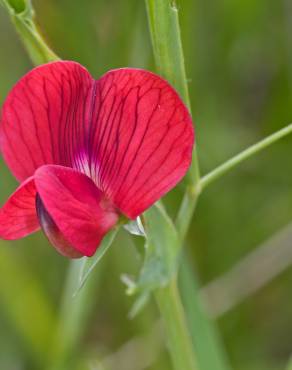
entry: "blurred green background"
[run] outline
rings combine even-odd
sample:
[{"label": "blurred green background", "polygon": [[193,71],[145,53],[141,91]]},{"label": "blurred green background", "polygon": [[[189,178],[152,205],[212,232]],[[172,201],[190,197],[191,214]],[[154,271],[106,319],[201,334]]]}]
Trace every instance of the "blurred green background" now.
[{"label": "blurred green background", "polygon": [[[217,326],[233,370],[288,370],[288,363],[292,350],[292,238],[292,137],[283,140],[247,162],[207,189],[201,198],[188,237],[188,249],[191,262],[199,277],[203,291],[202,297],[210,297],[209,309]],[[223,1],[181,0],[178,4],[193,113],[196,124],[198,150],[202,174],[206,172],[247,146],[292,121],[292,0],[227,0]],[[1,241],[0,248],[0,370],[22,370],[46,369],[59,314],[68,261],[56,253],[40,233],[14,243]],[[155,305],[151,303],[133,321],[127,317],[134,300],[125,295],[125,288],[119,277],[123,273],[136,274],[142,260],[131,238],[122,233],[101,263],[90,282],[92,301],[86,316],[87,324],[81,333],[77,349],[70,355],[71,369],[110,370],[170,369]],[[144,2],[135,0],[122,1],[114,0],[39,0],[34,3],[38,21],[47,40],[61,58],[75,60],[83,64],[97,77],[109,69],[125,66],[141,67],[155,71],[151,48]],[[4,10],[0,7],[0,103],[17,80],[31,68],[31,64]],[[17,185],[1,159],[0,196],[1,205]],[[167,196],[168,211],[174,216],[181,191],[177,191]],[[208,289],[208,283],[221,276],[225,277]],[[243,258],[247,258],[244,265],[230,274]],[[276,231],[280,235],[275,239],[269,240]],[[254,256],[259,247],[263,253]]]}]

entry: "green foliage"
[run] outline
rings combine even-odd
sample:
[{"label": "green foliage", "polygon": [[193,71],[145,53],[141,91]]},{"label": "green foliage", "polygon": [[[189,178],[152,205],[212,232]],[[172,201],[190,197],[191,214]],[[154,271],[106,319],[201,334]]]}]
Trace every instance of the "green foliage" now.
[{"label": "green foliage", "polygon": [[76,295],[78,292],[83,286],[89,277],[93,270],[95,268],[109,248],[113,242],[118,232],[120,226],[116,226],[116,227],[106,234],[95,254],[91,257],[83,257],[83,264],[81,269],[80,270],[79,281],[77,285],[77,290]]},{"label": "green foliage", "polygon": [[17,14],[25,12],[27,9],[31,9],[31,4],[29,0],[1,0],[1,3],[5,6],[12,12],[13,12]]},{"label": "green foliage", "polygon": [[[291,0],[275,0],[209,2],[202,0],[177,0],[186,63],[187,77],[195,122],[202,173],[206,173],[241,150],[291,121],[292,92],[291,33]],[[292,150],[292,138],[286,138],[211,187],[202,195],[187,238],[188,248],[188,259],[199,277],[198,290],[204,284],[231,269],[233,265],[276,231],[291,221],[292,197],[292,183],[290,165]],[[48,1],[35,1],[38,21],[49,43],[63,58],[81,61],[97,77],[107,70],[124,66],[144,67],[154,70],[148,33],[144,3],[138,1],[90,0],[83,2],[72,0]],[[35,359],[50,347],[51,333],[37,329],[41,325],[54,327],[54,323],[35,317],[43,311],[43,305],[54,315],[60,300],[66,267],[65,261],[52,250],[41,235],[8,245],[5,241],[1,245],[1,257],[0,276],[5,293],[0,293],[0,369],[44,369]],[[119,238],[119,244],[105,255],[106,269],[100,279],[102,289],[92,293],[96,301],[84,339],[76,351],[79,358],[99,359],[115,357],[120,370],[127,364],[126,369],[135,369],[134,360],[152,370],[169,370],[170,365],[161,347],[150,355],[140,351],[144,344],[143,335],[148,332],[157,316],[154,307],[150,303],[132,322],[125,319],[132,303],[124,294],[119,278],[121,270],[136,275],[142,262],[128,238]],[[292,272],[290,268],[271,283],[217,320],[219,333],[223,338],[233,370],[284,370],[291,353],[292,330],[291,311],[292,300],[291,296]],[[0,99],[2,103],[9,89],[31,66],[7,19],[7,11],[0,7]],[[1,162],[0,198],[2,203],[17,185]],[[167,196],[166,207],[171,216],[176,214],[180,189]],[[31,290],[35,290],[35,284],[42,297],[37,294],[31,311]],[[134,333],[142,333],[137,342]],[[192,299],[190,289],[185,293]]]},{"label": "green foliage", "polygon": [[131,281],[128,288],[128,294],[134,294],[139,293],[143,295],[143,296],[156,288],[166,286],[176,273],[178,264],[178,256],[180,244],[175,228],[171,220],[168,216],[163,208],[162,204],[156,204],[144,213],[143,217],[146,234],[145,253],[145,259],[138,278],[135,283]]},{"label": "green foliage", "polygon": [[38,31],[34,21],[34,13],[31,1],[29,0],[1,0],[3,5],[6,7],[10,15],[11,20],[13,23],[29,54],[32,61],[36,65],[48,62],[59,59],[56,55],[47,45]]}]

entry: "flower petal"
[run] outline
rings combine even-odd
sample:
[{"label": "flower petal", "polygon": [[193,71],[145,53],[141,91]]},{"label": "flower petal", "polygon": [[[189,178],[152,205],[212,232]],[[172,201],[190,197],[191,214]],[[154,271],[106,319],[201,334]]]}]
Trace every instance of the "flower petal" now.
[{"label": "flower petal", "polygon": [[59,253],[67,257],[72,258],[79,258],[83,255],[75,249],[65,237],[60,230],[46,209],[39,195],[37,193],[36,202],[36,208],[38,217],[43,231],[52,245],[57,249]]},{"label": "flower petal", "polygon": [[86,105],[90,98],[93,81],[86,69],[74,62],[64,62],[60,61],[39,66],[28,73],[17,83],[7,97],[2,110],[0,138],[3,156],[11,171],[18,180],[22,181],[33,174],[38,167],[44,164],[57,164],[74,166],[74,153],[79,151],[79,136],[82,141],[85,137]]},{"label": "flower petal", "polygon": [[132,69],[118,69],[105,74],[98,82],[97,88],[95,110],[92,114],[93,122],[97,126],[93,125],[90,137],[91,143],[91,150],[89,154],[89,166],[91,175],[96,179],[97,184],[123,213],[132,218],[136,217],[177,184],[185,174],[190,165],[194,140],[194,134],[192,122],[189,112],[174,89],[164,80],[158,76],[144,70]]},{"label": "flower petal", "polygon": [[14,174],[20,181],[32,175],[37,168],[44,164],[57,164],[72,167],[90,176],[101,190],[106,194],[121,211],[131,218],[135,218],[178,183],[185,174],[190,164],[194,134],[190,115],[178,95],[170,85],[161,78],[147,71],[127,68],[111,71],[95,82],[86,70],[75,62],[54,62],[34,69],[19,81],[7,98],[3,108],[0,136],[2,151],[5,159]]},{"label": "flower petal", "polygon": [[33,178],[29,178],[23,182],[9,198],[2,208],[0,210],[0,237],[9,240],[18,239],[36,231],[39,229],[39,224],[36,212],[35,200],[36,198],[36,190]]},{"label": "flower petal", "polygon": [[[35,174],[35,181],[38,193],[41,199],[43,205],[54,223],[52,228],[44,225],[41,218],[42,227],[49,239],[61,253],[68,255],[68,246],[72,249],[83,255],[90,256],[94,254],[105,233],[117,223],[118,215],[116,211],[112,206],[104,197],[102,193],[95,185],[91,179],[85,175],[73,169],[60,166],[48,165],[39,168]],[[56,231],[62,235],[61,240],[59,235],[53,235]]]}]

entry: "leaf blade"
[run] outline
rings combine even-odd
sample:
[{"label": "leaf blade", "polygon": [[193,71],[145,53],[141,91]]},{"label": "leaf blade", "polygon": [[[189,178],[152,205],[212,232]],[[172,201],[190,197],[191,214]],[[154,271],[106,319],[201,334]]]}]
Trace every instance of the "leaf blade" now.
[{"label": "leaf blade", "polygon": [[104,238],[96,253],[91,257],[84,257],[83,260],[83,266],[80,273],[78,286],[75,293],[76,295],[84,285],[92,272],[94,268],[95,268],[107,251],[112,244],[118,232],[120,227],[118,226],[114,228],[104,237]]}]

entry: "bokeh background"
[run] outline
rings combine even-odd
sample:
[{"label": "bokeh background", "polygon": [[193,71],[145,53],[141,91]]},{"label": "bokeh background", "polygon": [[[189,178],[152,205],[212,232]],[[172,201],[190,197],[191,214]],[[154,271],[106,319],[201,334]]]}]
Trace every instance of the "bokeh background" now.
[{"label": "bokeh background", "polygon": [[[235,170],[208,188],[201,198],[187,239],[189,260],[200,281],[201,296],[218,332],[232,370],[287,370],[292,348],[292,199],[292,136],[279,142]],[[193,114],[196,124],[198,150],[202,173],[206,173],[224,160],[268,134],[281,128],[292,120],[292,0],[227,0],[223,1],[181,0],[178,5]],[[125,295],[125,288],[120,278],[122,273],[136,274],[141,263],[141,257],[135,246],[136,241],[122,232],[108,253],[99,265],[90,283],[91,304],[87,305],[84,315],[84,328],[78,333],[79,343],[70,356],[70,369],[117,370],[170,369],[156,307],[151,301],[138,316],[131,320],[128,316],[134,299]],[[40,233],[13,243],[0,241],[0,370],[22,370],[47,369],[60,311],[68,261],[56,253]],[[155,70],[143,1],[93,0],[39,0],[34,2],[38,21],[48,42],[63,59],[72,59],[84,64],[96,78],[109,69],[125,66],[140,67]],[[0,8],[0,103],[17,80],[32,67],[4,9]],[[17,185],[1,159],[0,176],[0,199],[1,205]],[[181,193],[178,189],[167,197],[167,208],[174,216]],[[75,308],[71,305],[64,307],[63,314]]]}]

